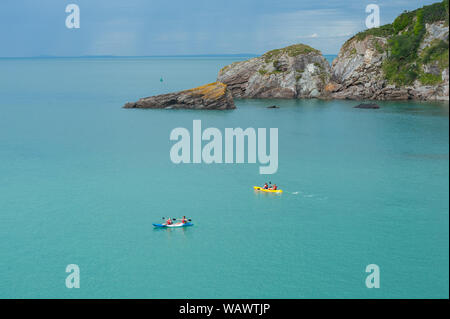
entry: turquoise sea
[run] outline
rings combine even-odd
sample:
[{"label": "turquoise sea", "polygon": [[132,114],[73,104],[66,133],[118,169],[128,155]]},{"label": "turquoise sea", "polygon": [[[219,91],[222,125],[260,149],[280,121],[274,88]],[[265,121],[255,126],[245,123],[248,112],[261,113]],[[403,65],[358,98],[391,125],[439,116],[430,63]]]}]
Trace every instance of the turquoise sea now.
[{"label": "turquoise sea", "polygon": [[[352,101],[287,100],[236,100],[237,109],[230,111],[132,110],[121,108],[124,103],[146,96],[190,88],[214,81],[220,68],[241,58],[233,57],[156,57],[150,58],[70,58],[0,59],[0,298],[449,298],[449,103],[382,102],[379,110],[355,109]],[[203,127],[279,128],[279,170],[270,176],[259,175],[258,164],[172,164],[169,155],[171,130],[177,127],[192,129],[193,119],[201,119]],[[182,217],[191,217],[195,225],[191,228],[162,230],[152,228],[163,216]],[[78,264],[81,272],[80,289],[68,289],[65,285],[67,264]],[[380,289],[369,289],[365,287],[366,267],[369,263],[380,266]],[[252,187],[267,181],[278,184],[285,192],[280,195],[254,193]],[[271,104],[278,104],[280,109],[266,109]]]}]

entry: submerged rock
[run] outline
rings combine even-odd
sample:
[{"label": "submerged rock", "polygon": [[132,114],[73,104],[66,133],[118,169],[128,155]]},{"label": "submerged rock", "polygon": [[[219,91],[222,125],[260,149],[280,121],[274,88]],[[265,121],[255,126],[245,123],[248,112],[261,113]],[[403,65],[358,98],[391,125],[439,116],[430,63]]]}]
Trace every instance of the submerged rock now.
[{"label": "submerged rock", "polygon": [[137,102],[130,102],[125,104],[123,108],[140,108],[189,109],[222,110],[236,108],[231,94],[226,84],[219,82],[216,82],[187,90],[166,94],[153,96],[139,99]]},{"label": "submerged rock", "polygon": [[320,51],[303,44],[297,44],[280,49],[273,50],[266,53],[261,56],[246,61],[236,62],[223,68],[219,73],[218,80],[228,85],[234,98],[312,98],[320,96],[329,80],[331,75],[330,67],[327,61],[322,55]]},{"label": "submerged rock", "polygon": [[364,103],[362,104],[360,104],[356,106],[354,106],[354,108],[369,109],[379,109],[380,107],[380,106],[376,104]]}]

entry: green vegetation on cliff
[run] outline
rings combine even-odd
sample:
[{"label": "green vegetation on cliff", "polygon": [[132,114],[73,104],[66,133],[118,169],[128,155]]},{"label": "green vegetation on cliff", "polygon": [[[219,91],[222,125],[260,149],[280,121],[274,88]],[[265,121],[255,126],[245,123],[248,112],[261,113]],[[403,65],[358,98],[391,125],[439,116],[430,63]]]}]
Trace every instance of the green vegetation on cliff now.
[{"label": "green vegetation on cliff", "polygon": [[383,37],[388,39],[388,47],[389,55],[383,64],[383,70],[387,79],[390,83],[402,85],[411,85],[417,78],[424,84],[435,84],[441,81],[439,76],[431,74],[424,74],[422,65],[431,63],[436,64],[442,69],[448,66],[448,56],[449,44],[445,41],[434,43],[419,54],[419,47],[426,34],[426,24],[444,20],[447,27],[449,22],[449,0],[445,0],[439,3],[432,4],[410,12],[405,12],[396,18],[392,24],[385,25],[358,33],[352,38],[348,42],[354,39],[363,40],[368,36]]},{"label": "green vegetation on cliff", "polygon": [[297,56],[301,54],[306,54],[311,53],[311,52],[320,54],[320,51],[313,48],[307,45],[303,44],[296,44],[280,49],[271,50],[263,55],[264,58],[266,63],[268,63],[274,61],[283,54],[287,52],[288,56],[293,57]]},{"label": "green vegetation on cliff", "polygon": [[438,66],[442,69],[449,66],[449,45],[447,42],[440,40],[441,41],[435,40],[430,46],[424,49],[421,55],[421,59],[424,64],[427,64],[433,61],[437,62]]},{"label": "green vegetation on cliff", "polygon": [[360,32],[347,41],[357,38],[359,40],[363,40],[369,35],[381,37],[390,37],[408,29],[411,27],[415,27],[416,22],[416,18],[419,14],[421,21],[417,25],[417,31],[427,23],[432,23],[438,21],[446,21],[447,26],[449,22],[449,0],[444,0],[444,1],[430,5],[424,7],[410,12],[406,11],[396,18],[393,23],[381,26],[377,28],[373,28]]}]

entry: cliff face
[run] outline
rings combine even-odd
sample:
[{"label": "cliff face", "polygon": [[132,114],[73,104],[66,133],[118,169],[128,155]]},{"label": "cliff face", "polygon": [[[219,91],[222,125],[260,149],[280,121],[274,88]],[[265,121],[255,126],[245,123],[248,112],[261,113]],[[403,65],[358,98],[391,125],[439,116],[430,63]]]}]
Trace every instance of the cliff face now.
[{"label": "cliff face", "polygon": [[217,110],[234,109],[236,108],[231,94],[226,85],[220,82],[217,82],[191,89],[167,94],[148,97],[140,99],[136,102],[126,103],[123,108],[153,108],[176,109],[196,109]]},{"label": "cliff face", "polygon": [[430,100],[449,100],[449,66],[448,62],[449,40],[448,13],[448,1],[443,2],[424,7],[420,9],[402,14],[391,24],[359,33],[344,44],[332,65],[332,81],[327,87],[326,91],[331,98],[387,100],[405,99]]},{"label": "cliff face", "polygon": [[382,64],[387,55],[386,49],[387,43],[387,39],[379,37],[369,36],[362,41],[354,40],[347,43],[341,49],[338,56],[332,63],[332,82],[327,85],[326,92],[333,93],[331,97],[338,98],[365,98],[369,99],[376,96],[387,84],[381,71]]},{"label": "cliff face", "polygon": [[319,51],[302,44],[297,44],[285,48],[270,51],[259,57],[241,62],[237,62],[227,66],[220,70],[217,80],[228,85],[233,96],[237,98],[304,98],[317,97],[321,96],[327,82],[329,81],[331,73],[329,64]]}]

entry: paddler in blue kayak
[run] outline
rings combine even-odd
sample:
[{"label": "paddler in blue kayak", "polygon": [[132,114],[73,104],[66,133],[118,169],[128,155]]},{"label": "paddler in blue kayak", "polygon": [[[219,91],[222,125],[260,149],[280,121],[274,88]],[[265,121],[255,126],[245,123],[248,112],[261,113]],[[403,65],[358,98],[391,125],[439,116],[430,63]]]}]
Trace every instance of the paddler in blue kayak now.
[{"label": "paddler in blue kayak", "polygon": [[188,222],[188,221],[184,215],[181,221],[183,225],[184,224]]},{"label": "paddler in blue kayak", "polygon": [[170,217],[169,217],[166,222],[165,225],[172,225],[173,223]]}]

